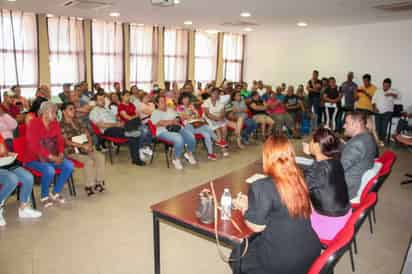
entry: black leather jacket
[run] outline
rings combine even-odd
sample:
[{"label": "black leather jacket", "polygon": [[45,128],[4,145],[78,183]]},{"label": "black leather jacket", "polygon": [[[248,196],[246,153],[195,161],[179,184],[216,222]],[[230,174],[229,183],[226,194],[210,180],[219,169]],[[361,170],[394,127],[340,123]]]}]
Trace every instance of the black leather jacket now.
[{"label": "black leather jacket", "polygon": [[344,170],[340,161],[336,159],[328,159],[330,160],[317,161],[316,160],[312,166],[305,168],[305,175],[308,186],[313,207],[318,213],[326,216],[335,217],[344,216],[351,208],[349,199],[347,186],[345,180]]}]

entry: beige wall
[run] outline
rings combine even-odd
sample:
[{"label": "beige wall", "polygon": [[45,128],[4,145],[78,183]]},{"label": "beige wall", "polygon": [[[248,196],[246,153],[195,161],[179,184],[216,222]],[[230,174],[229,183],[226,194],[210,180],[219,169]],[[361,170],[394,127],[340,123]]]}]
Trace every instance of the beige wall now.
[{"label": "beige wall", "polygon": [[85,62],[86,68],[85,70],[86,76],[85,78],[88,84],[89,90],[93,90],[92,83],[93,76],[92,71],[92,47],[91,40],[92,42],[91,31],[92,33],[91,24],[92,24],[91,20],[84,20],[83,25],[84,29],[85,53]]},{"label": "beige wall", "polygon": [[49,56],[48,35],[47,24],[47,20],[46,15],[42,14],[37,14],[38,37],[38,62],[39,66],[38,71],[39,75],[39,85],[50,85],[51,81],[50,80],[50,75]]}]

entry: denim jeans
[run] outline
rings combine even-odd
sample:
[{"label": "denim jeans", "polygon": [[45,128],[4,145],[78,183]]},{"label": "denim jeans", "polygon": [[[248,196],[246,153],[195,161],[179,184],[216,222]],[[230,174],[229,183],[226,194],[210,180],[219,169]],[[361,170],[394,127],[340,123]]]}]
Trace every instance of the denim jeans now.
[{"label": "denim jeans", "polygon": [[254,119],[246,118],[245,117],[243,124],[244,122],[244,127],[241,133],[242,138],[244,141],[248,141],[252,133],[256,132],[258,125]]},{"label": "denim jeans", "polygon": [[174,147],[174,155],[176,159],[180,158],[182,154],[185,145],[187,145],[187,148],[189,152],[194,152],[196,145],[196,141],[194,136],[191,132],[184,128],[183,128],[178,132],[172,132],[166,131],[159,134],[158,137],[169,142],[173,143]]},{"label": "denim jeans", "polygon": [[141,148],[144,146],[149,145],[151,145],[152,141],[152,136],[149,129],[147,125],[141,125],[139,128],[139,132],[140,130],[141,134],[138,141],[138,147]]},{"label": "denim jeans", "polygon": [[61,174],[57,178],[54,188],[54,193],[60,193],[62,190],[64,185],[68,180],[72,174],[74,167],[72,162],[66,159],[64,159],[62,163],[58,165],[50,162],[33,161],[26,164],[28,168],[29,167],[35,170],[40,172],[42,174],[41,179],[41,198],[48,197],[50,184],[52,183],[55,175],[55,169],[57,168],[61,170]]},{"label": "denim jeans", "polygon": [[213,154],[213,141],[217,140],[217,137],[213,130],[207,125],[204,125],[200,127],[196,128],[194,128],[192,124],[189,124],[185,126],[185,129],[193,134],[199,134],[203,136],[206,148],[207,148],[208,154]]},{"label": "denim jeans", "polygon": [[387,134],[388,127],[390,120],[392,116],[392,112],[386,112],[384,113],[380,113],[375,115],[375,121],[376,131],[380,140],[383,141],[385,141]]},{"label": "denim jeans", "polygon": [[12,170],[0,169],[0,183],[2,187],[0,191],[0,203],[4,201],[8,196],[10,196],[13,191],[17,186],[19,182],[22,184],[20,188],[19,198],[22,203],[26,203],[29,201],[33,186],[33,177],[30,172],[21,167],[18,167]]}]

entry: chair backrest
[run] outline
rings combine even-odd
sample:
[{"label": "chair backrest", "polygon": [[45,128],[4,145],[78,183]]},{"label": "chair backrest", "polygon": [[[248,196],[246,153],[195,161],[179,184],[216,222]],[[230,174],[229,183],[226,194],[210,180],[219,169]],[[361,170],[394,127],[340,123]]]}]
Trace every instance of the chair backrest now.
[{"label": "chair backrest", "polygon": [[152,137],[156,137],[156,131],[157,133],[156,127],[151,120],[148,120],[147,125],[152,136]]},{"label": "chair backrest", "polygon": [[23,164],[25,163],[24,160],[24,156],[26,148],[26,137],[24,136],[20,137],[17,137],[13,139],[13,148],[15,153],[17,153],[17,160]]},{"label": "chair backrest", "polygon": [[372,188],[374,187],[378,180],[379,176],[378,173],[377,175],[370,179],[369,181],[363,190],[361,195],[360,202],[362,204],[363,204],[368,195],[372,192]]},{"label": "chair backrest", "polygon": [[380,171],[379,176],[383,176],[389,173],[396,159],[396,155],[393,151],[387,150],[376,160],[380,162],[383,164],[383,165]]},{"label": "chair backrest", "polygon": [[359,207],[355,210],[353,211],[351,216],[348,221],[348,224],[354,226],[355,230],[355,232],[359,231],[360,228],[366,219],[369,213],[376,204],[377,202],[377,194],[371,191],[361,203]]},{"label": "chair backrest", "polygon": [[327,274],[331,273],[334,267],[343,255],[349,248],[352,240],[354,236],[354,226],[350,224],[346,224],[344,228],[339,232],[331,243],[328,247],[315,261],[312,265],[307,274]]},{"label": "chair backrest", "polygon": [[97,125],[90,121],[90,124],[93,131],[95,135],[99,136],[103,135],[103,134],[100,129],[101,128],[97,127]]}]

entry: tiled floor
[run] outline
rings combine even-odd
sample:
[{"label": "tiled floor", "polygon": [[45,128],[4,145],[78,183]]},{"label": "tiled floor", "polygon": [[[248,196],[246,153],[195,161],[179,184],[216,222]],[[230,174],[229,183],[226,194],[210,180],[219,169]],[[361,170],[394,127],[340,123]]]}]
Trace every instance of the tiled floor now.
[{"label": "tiled floor", "polygon": [[[163,156],[160,152],[152,165],[143,168],[131,166],[128,162],[125,148],[113,166],[108,165],[108,192],[88,199],[85,195],[81,185],[77,185],[78,197],[69,201],[67,205],[46,210],[43,218],[33,221],[23,221],[16,218],[17,204],[14,197],[8,201],[5,216],[8,222],[7,227],[0,229],[0,274],[146,274],[153,273],[153,262],[152,221],[149,205],[189,189],[212,178],[217,177],[244,166],[260,157],[260,146],[254,145],[243,151],[234,150],[229,158],[214,162],[206,161],[204,151],[199,152],[200,166],[186,168],[182,173],[166,167]],[[394,171],[381,190],[377,210],[377,221],[375,232],[372,236],[367,225],[362,228],[358,237],[359,255],[355,257],[357,273],[390,274],[399,273],[404,254],[412,231],[412,185],[400,187],[399,183],[402,179],[404,172],[411,171],[412,153],[397,149],[398,157]],[[229,267],[220,260],[214,243],[166,224],[161,224],[161,265],[163,274],[207,274],[230,273]],[[351,274],[348,257],[346,254],[336,267],[336,274]]]}]

